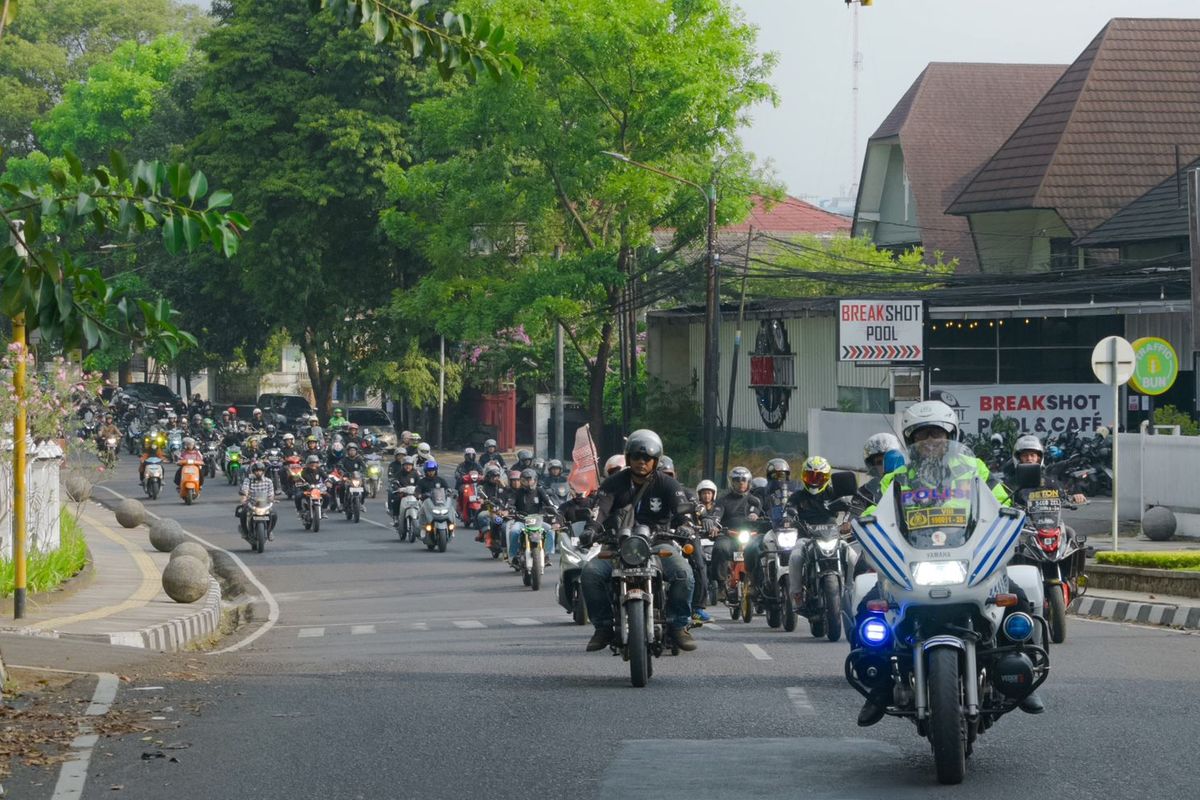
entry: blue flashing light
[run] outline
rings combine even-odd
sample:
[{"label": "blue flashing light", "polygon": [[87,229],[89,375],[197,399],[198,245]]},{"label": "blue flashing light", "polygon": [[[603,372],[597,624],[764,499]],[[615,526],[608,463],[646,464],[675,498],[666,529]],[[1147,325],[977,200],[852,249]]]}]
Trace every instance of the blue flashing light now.
[{"label": "blue flashing light", "polygon": [[891,632],[886,622],[878,617],[869,617],[860,624],[859,633],[860,640],[869,646],[880,647],[890,639]]},{"label": "blue flashing light", "polygon": [[1006,617],[1003,623],[1003,631],[1008,639],[1018,642],[1028,640],[1032,635],[1034,628],[1033,620],[1026,614],[1021,612],[1011,614]]}]

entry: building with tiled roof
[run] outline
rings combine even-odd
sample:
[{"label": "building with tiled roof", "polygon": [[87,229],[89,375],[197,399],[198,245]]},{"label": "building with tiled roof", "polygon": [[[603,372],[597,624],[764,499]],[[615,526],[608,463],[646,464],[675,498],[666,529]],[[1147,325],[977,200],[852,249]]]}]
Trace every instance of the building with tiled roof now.
[{"label": "building with tiled roof", "polygon": [[753,207],[747,219],[740,224],[721,227],[721,233],[746,233],[752,226],[754,230],[783,236],[794,235],[811,235],[825,237],[850,234],[851,220],[841,215],[832,213],[805,201],[789,196],[777,201],[759,196],[753,199]]}]

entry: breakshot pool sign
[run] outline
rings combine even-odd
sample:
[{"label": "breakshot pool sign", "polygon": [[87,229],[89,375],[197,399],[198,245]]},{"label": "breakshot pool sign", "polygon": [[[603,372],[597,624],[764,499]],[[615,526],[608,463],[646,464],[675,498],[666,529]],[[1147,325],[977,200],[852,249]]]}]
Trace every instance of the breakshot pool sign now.
[{"label": "breakshot pool sign", "polygon": [[917,300],[840,300],[838,312],[838,358],[844,362],[922,362],[924,356],[923,343],[924,302]]},{"label": "breakshot pool sign", "polygon": [[1036,384],[1032,385],[949,385],[932,387],[931,398],[943,400],[957,412],[964,433],[983,435],[990,433],[991,420],[997,415],[1016,420],[1020,434],[1031,433],[1044,437],[1049,434],[1073,431],[1089,437],[1101,426],[1111,426],[1114,387],[1098,384]]}]

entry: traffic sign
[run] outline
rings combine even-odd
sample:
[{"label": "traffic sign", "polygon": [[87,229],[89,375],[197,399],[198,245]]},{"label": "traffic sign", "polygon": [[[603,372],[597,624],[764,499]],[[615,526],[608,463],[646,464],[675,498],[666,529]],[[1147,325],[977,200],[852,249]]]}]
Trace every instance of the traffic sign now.
[{"label": "traffic sign", "polygon": [[1109,336],[1099,342],[1093,350],[1091,362],[1093,371],[1099,381],[1107,385],[1122,385],[1129,381],[1134,372],[1135,362],[1134,350],[1130,342],[1119,336]]},{"label": "traffic sign", "polygon": [[924,302],[919,300],[840,300],[838,311],[838,359],[844,362],[919,362],[923,361]]},{"label": "traffic sign", "polygon": [[1130,380],[1131,385],[1138,391],[1147,395],[1161,395],[1171,388],[1178,376],[1179,370],[1179,362],[1176,352],[1170,343],[1158,337],[1144,337],[1133,341],[1132,346],[1135,356],[1134,372]]}]

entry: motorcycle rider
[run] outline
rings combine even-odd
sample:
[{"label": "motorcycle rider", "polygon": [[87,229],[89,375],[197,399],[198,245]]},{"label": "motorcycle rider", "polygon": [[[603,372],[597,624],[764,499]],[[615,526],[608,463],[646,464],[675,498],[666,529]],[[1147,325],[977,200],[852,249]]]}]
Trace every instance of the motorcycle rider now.
[{"label": "motorcycle rider", "polygon": [[202,467],[199,471],[200,477],[200,485],[203,487],[205,476],[205,471],[203,468],[204,460],[203,455],[197,447],[195,439],[189,436],[183,439],[182,448],[179,457],[180,466],[178,466],[174,478],[174,483],[177,488],[180,484],[182,469],[182,462],[186,460],[191,460],[196,462]]},{"label": "motorcycle rider", "polygon": [[345,417],[342,407],[334,407],[328,426],[330,433],[334,432],[349,425],[349,421]]},{"label": "motorcycle rider", "polygon": [[97,433],[97,442],[99,447],[103,449],[106,445],[107,438],[114,438],[118,441],[118,446],[117,450],[119,451],[119,444],[123,436],[122,432],[115,424],[113,415],[110,413],[106,413],[103,418],[103,423],[100,427]]},{"label": "motorcycle rider", "polygon": [[[677,529],[688,529],[690,503],[678,482],[656,470],[663,451],[662,441],[656,433],[646,428],[631,432],[625,443],[624,457],[629,466],[604,480],[597,494],[596,519],[587,523],[581,544],[598,537],[611,537],[622,518],[632,516],[632,523],[653,526],[667,524]],[[688,629],[691,618],[690,600],[693,590],[693,574],[685,558],[674,547],[672,555],[660,559],[667,598],[664,613],[668,627],[665,638],[683,651],[693,651],[697,646]],[[581,585],[589,616],[596,629],[586,648],[590,652],[601,650],[615,639],[612,602],[609,595],[613,565],[611,559],[595,558],[587,562],[581,572]]]},{"label": "motorcycle rider", "polygon": [[616,474],[626,468],[626,460],[624,454],[618,454],[610,457],[606,462],[604,470],[606,476],[611,476]]},{"label": "motorcycle rider", "polygon": [[303,455],[306,457],[314,455],[321,457],[320,446],[320,442],[317,436],[310,434],[306,437]]},{"label": "motorcycle rider", "polygon": [[[519,528],[524,517],[528,515],[554,514],[554,507],[549,496],[543,488],[537,485],[537,472],[530,467],[520,472],[518,485],[512,493],[511,498],[516,515],[508,524],[506,534],[508,547],[507,554],[510,561],[516,558],[519,544]],[[545,532],[545,554],[546,559],[555,552],[555,538],[553,529],[547,528]]]},{"label": "motorcycle rider", "polygon": [[[917,403],[905,410],[902,416],[902,432],[910,459],[906,465],[884,476],[881,482],[881,492],[886,492],[893,483],[898,483],[898,491],[910,491],[921,486],[923,464],[934,463],[940,470],[950,442],[959,440],[960,431],[956,412],[942,401],[932,400]],[[983,460],[963,454],[955,454],[944,465],[963,478],[978,476],[981,481],[990,487],[995,498],[1004,506],[1012,505],[1011,497],[1004,485],[993,479]],[[857,722],[862,728],[873,725],[882,719],[891,700],[892,685],[889,679],[873,688],[860,711]],[[1022,700],[1019,707],[1027,713],[1036,714],[1044,712],[1044,705],[1035,691]],[[860,600],[854,622],[860,622],[868,602],[882,596],[878,584]],[[1018,609],[1030,610],[1028,598],[1018,584],[1010,581],[1008,590],[1018,596]],[[864,510],[864,515],[873,515],[876,507],[872,506]]]},{"label": "motorcycle rider", "polygon": [[563,474],[564,467],[562,461],[558,459],[551,459],[548,463],[545,472],[541,475],[540,482],[543,487],[550,488],[559,483],[567,481],[567,476]]},{"label": "motorcycle rider", "polygon": [[801,482],[802,488],[794,491],[787,501],[787,505],[796,511],[798,521],[804,523],[821,524],[828,523],[834,517],[829,506],[836,499],[831,488],[832,467],[825,458],[818,456],[811,456],[802,464]]},{"label": "motorcycle rider", "polygon": [[347,478],[355,472],[365,473],[366,467],[365,461],[359,453],[358,447],[354,442],[350,442],[345,448],[345,454],[338,463],[338,467]]},{"label": "motorcycle rider", "polygon": [[754,493],[758,496],[767,515],[776,524],[782,516],[783,509],[789,497],[800,488],[799,484],[790,479],[790,465],[785,459],[776,457],[769,460],[766,465],[766,475],[765,486],[753,489]]},{"label": "motorcycle rider", "polygon": [[[256,492],[265,491],[272,497],[275,493],[274,484],[266,474],[266,467],[264,463],[256,460],[251,465],[250,472],[243,480],[239,490],[239,504],[234,514],[239,518],[240,530],[245,537],[249,532],[246,521],[246,516],[249,500]],[[273,530],[277,521],[277,515],[272,507],[270,515],[270,523],[268,529],[268,540],[273,540]]]},{"label": "motorcycle rider", "polygon": [[431,458],[424,463],[423,468],[423,474],[416,484],[418,496],[423,500],[429,496],[435,488],[440,486],[449,493],[450,487],[445,479],[438,475],[438,465],[436,461]]},{"label": "motorcycle rider", "polygon": [[156,457],[165,461],[166,457],[164,449],[156,445],[155,438],[151,433],[143,437],[142,452],[139,463],[139,483],[144,485],[146,460],[152,457]]},{"label": "motorcycle rider", "polygon": [[280,438],[281,446],[280,445],[281,455],[285,458],[292,456],[301,455],[295,446],[295,437],[291,432],[283,434]]},{"label": "motorcycle rider", "polygon": [[472,447],[467,447],[464,451],[464,460],[458,466],[455,471],[455,486],[456,490],[461,490],[466,475],[473,471],[482,473],[483,468],[480,464],[477,458],[477,451]]},{"label": "motorcycle rider", "polygon": [[[1013,464],[1042,464],[1044,460],[1044,446],[1041,441],[1036,435],[1026,434],[1018,438],[1014,445]],[[1054,477],[1046,475],[1043,470],[1040,488],[1058,490],[1061,498],[1077,505],[1086,502],[1086,497],[1081,493],[1068,494]],[[1023,493],[1016,493],[1013,499],[1023,501]]]},{"label": "motorcycle rider", "polygon": [[[256,407],[252,411],[252,415],[249,421],[249,427],[252,432],[267,432],[269,436],[272,431],[268,431],[268,426],[262,410]],[[275,427],[272,424],[271,428]]]},{"label": "motorcycle rider", "polygon": [[403,450],[397,449],[395,453],[395,459],[389,466],[389,486],[388,507],[390,515],[394,518],[398,515],[401,496],[398,490],[406,486],[416,486],[419,478],[415,468],[415,458],[403,454]]},{"label": "motorcycle rider", "polygon": [[484,444],[484,452],[479,460],[481,465],[487,466],[490,463],[496,463],[503,471],[507,466],[503,457],[498,450],[498,446],[495,439],[487,439]]},{"label": "motorcycle rider", "polygon": [[264,451],[271,449],[281,449],[283,442],[282,438],[278,433],[275,424],[267,424],[265,427],[265,435],[260,441],[260,449]]},{"label": "motorcycle rider", "polygon": [[868,481],[859,488],[859,492],[862,497],[869,499],[872,504],[877,503],[882,493],[880,488],[884,473],[884,464],[887,453],[895,451],[902,453],[903,448],[897,436],[889,432],[880,432],[869,437],[864,444],[864,463],[870,477]]},{"label": "motorcycle rider", "polygon": [[533,452],[527,449],[522,449],[517,452],[517,460],[512,468],[522,471],[533,468],[534,456]]},{"label": "motorcycle rider", "polygon": [[[304,466],[298,479],[297,488],[318,485],[324,482],[326,476],[320,457],[313,453],[305,458]],[[303,491],[295,491],[293,495],[297,512],[301,511],[303,496]]]},{"label": "motorcycle rider", "polygon": [[493,463],[486,465],[483,469],[483,481],[480,485],[478,490],[484,502],[484,506],[476,517],[477,541],[484,541],[484,535],[492,525],[492,518],[495,512],[489,510],[488,506],[499,508],[505,506],[510,502],[511,496],[509,489],[503,483],[503,473],[499,465]]},{"label": "motorcycle rider", "polygon": [[[718,582],[718,595],[723,597],[737,546],[737,529],[743,526],[751,526],[751,542],[759,536],[755,526],[764,513],[760,498],[750,492],[751,472],[747,467],[739,466],[730,471],[728,492],[714,503],[714,513],[704,515],[710,517],[725,530],[725,534],[716,536],[711,555],[711,563],[714,576]],[[751,564],[748,554],[745,558],[747,564]]]}]

